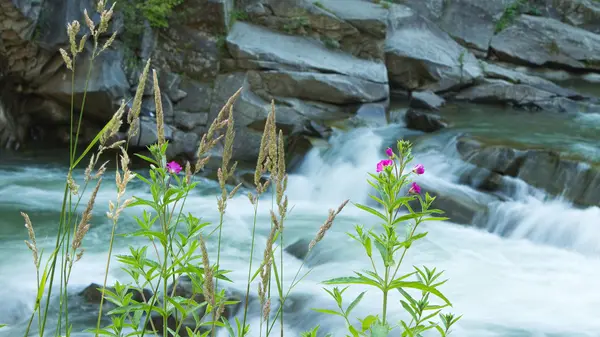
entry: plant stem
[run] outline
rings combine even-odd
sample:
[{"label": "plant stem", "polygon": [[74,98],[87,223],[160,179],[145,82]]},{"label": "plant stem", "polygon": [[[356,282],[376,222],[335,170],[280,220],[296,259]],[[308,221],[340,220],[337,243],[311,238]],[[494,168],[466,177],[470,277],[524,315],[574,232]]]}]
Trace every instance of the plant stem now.
[{"label": "plant stem", "polygon": [[98,337],[99,333],[100,326],[104,301],[107,278],[109,270],[115,234],[117,222],[113,220],[113,224],[109,244],[109,248],[107,261],[106,265],[102,291],[101,296],[97,321],[96,332],[95,336]]},{"label": "plant stem", "polygon": [[385,269],[385,277],[384,282],[385,280],[385,286],[383,292],[383,305],[382,322],[384,326],[386,323],[387,310],[388,294],[389,268],[390,270],[390,268],[386,266]]},{"label": "plant stem", "polygon": [[252,233],[251,245],[249,263],[248,272],[247,285],[245,301],[244,310],[244,315],[243,317],[242,330],[246,325],[247,314],[249,302],[249,296],[251,279],[251,275],[253,259],[254,248],[255,242],[255,235],[257,220],[257,213],[258,209],[259,195],[257,194],[256,196],[254,208],[253,226]]},{"label": "plant stem", "polygon": [[[219,227],[218,225],[219,231],[218,238],[217,255],[217,259],[216,263],[217,271],[219,270],[220,258],[221,249],[222,231],[222,227],[224,219],[224,210],[220,212],[219,223]],[[216,324],[215,319],[216,321],[217,308],[213,308],[213,320],[211,330],[211,336],[214,337],[215,335],[215,328]],[[219,279],[215,277],[215,293],[217,292]],[[222,201],[225,202],[225,200]]]}]

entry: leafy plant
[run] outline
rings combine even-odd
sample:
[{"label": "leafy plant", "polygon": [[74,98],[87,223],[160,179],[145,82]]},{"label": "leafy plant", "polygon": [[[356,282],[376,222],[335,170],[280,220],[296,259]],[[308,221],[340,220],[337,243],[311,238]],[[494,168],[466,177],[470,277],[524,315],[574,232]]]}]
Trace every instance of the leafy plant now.
[{"label": "leafy plant", "polygon": [[[69,163],[55,246],[46,259],[38,248],[33,223],[26,213],[22,213],[29,238],[26,243],[32,253],[37,275],[37,290],[33,310],[25,332],[28,337],[35,317],[40,337],[46,333],[49,306],[55,282],[59,282],[59,312],[54,337],[71,336],[73,326],[69,318],[68,285],[74,264],[84,256],[83,241],[90,228],[97,195],[108,163],[98,165],[102,154],[116,150],[119,159],[115,173],[116,199],[109,202],[108,218],[112,224],[103,284],[99,289],[101,296],[96,327],[88,330],[98,336],[143,336],[147,334],[170,336],[215,336],[218,328],[224,329],[230,337],[247,336],[251,328],[247,323],[251,282],[259,278],[258,296],[261,310],[259,332],[268,337],[279,322],[279,335],[284,336],[284,306],[291,292],[311,270],[304,271],[304,261],[297,269],[291,282],[286,284],[283,256],[285,222],[289,213],[283,132],[276,127],[274,101],[265,124],[254,176],[255,190],[247,194],[254,211],[254,217],[245,296],[241,299],[230,298],[221,282],[232,282],[227,277],[228,271],[221,266],[221,242],[228,201],[238,193],[241,185],[229,186],[238,163],[231,163],[235,135],[233,104],[241,92],[241,88],[227,101],[200,141],[193,166],[188,162],[183,166],[173,161],[167,163],[164,116],[156,70],[152,72],[156,113],[157,142],[149,147],[150,156],[136,155],[149,164],[148,176],[138,175],[130,170],[129,141],[139,130],[139,117],[144,89],[150,70],[150,60],[146,61],[132,105],[125,118],[125,102],[81,153],[77,148],[85,104],[84,94],[78,119],[74,114],[74,93],[72,93]],[[371,183],[382,195],[373,199],[383,204],[384,212],[361,205],[357,206],[383,220],[383,235],[358,227],[352,237],[363,244],[375,270],[327,281],[329,285],[360,284],[376,287],[383,293],[383,314],[366,316],[358,329],[350,324],[350,314],[366,293],[363,293],[344,308],[342,296],[346,288],[327,290],[337,303],[339,311],[320,311],[342,316],[353,336],[392,330],[387,318],[389,291],[398,290],[405,299],[401,304],[413,318],[409,323],[401,322],[401,328],[411,337],[427,329],[436,328],[444,336],[458,319],[450,314],[443,315],[440,311],[451,303],[438,291],[440,273],[426,268],[415,268],[415,272],[396,277],[405,254],[413,242],[425,236],[415,232],[420,222],[443,219],[430,216],[442,212],[429,207],[434,199],[427,195],[422,200],[419,186],[413,183],[408,196],[400,196],[400,191],[408,182],[408,174],[402,174],[411,157],[408,142],[398,142],[398,157],[388,148],[389,159],[381,161]],[[190,193],[199,183],[194,176],[208,163],[210,150],[221,140],[223,144],[222,161],[217,173],[221,194],[217,199],[219,221],[214,224],[202,221],[198,216],[183,211]],[[131,284],[118,283],[108,288],[107,281],[118,224],[125,208],[141,208],[135,219],[137,229],[123,236],[147,240],[141,247],[130,245],[128,254],[117,255],[117,260],[132,279]],[[270,227],[261,263],[253,267],[258,206],[269,189],[271,196]],[[100,0],[97,10],[102,20],[96,25],[85,12],[93,43],[91,62],[112,44],[117,33],[101,45],[98,37],[107,31],[113,10],[104,8],[104,1]],[[87,35],[77,41],[80,24],[74,21],[68,24],[69,51],[60,49],[66,67],[71,71],[74,84],[77,57],[86,45]],[[336,210],[332,209],[308,247],[308,255],[312,253],[348,202],[346,199]],[[125,199],[128,184],[137,178],[151,191],[148,198],[133,197]],[[230,320],[225,310],[243,301],[243,319]],[[73,176],[73,172],[87,156],[89,160],[81,187]],[[372,255],[372,243],[377,247],[383,263],[384,276],[379,276]],[[404,242],[396,233],[396,229],[409,220],[414,221]],[[84,210],[78,208],[89,184],[95,182]],[[125,119],[129,127],[125,139],[117,140],[117,133]],[[209,256],[207,242],[216,243],[216,258]],[[420,290],[423,295],[417,301],[404,289]],[[409,203],[415,200],[421,202],[421,212],[413,212]],[[437,297],[445,302],[441,305],[429,305],[430,297]],[[316,337],[319,325],[302,336]],[[409,209],[409,215],[397,215],[401,205]],[[279,303],[277,310],[271,313],[271,299]],[[89,67],[85,88],[86,92],[93,67]],[[113,308],[105,312],[105,300],[114,304]],[[430,321],[438,313],[442,325]],[[413,171],[420,175],[424,171],[418,165]],[[102,317],[108,317],[110,322],[102,327]],[[187,295],[180,291],[186,284]],[[413,275],[417,280],[407,281]]]},{"label": "leafy plant", "polygon": [[[365,205],[355,204],[358,208],[375,216],[380,224],[380,233],[373,229],[365,230],[364,226],[355,226],[355,233],[347,233],[350,237],[361,244],[372,265],[372,269],[354,273],[355,275],[328,280],[323,284],[336,286],[331,290],[325,289],[335,301],[339,310],[315,309],[320,312],[342,317],[346,323],[348,330],[352,336],[387,336],[394,328],[399,328],[402,336],[418,336],[426,330],[435,329],[444,337],[448,334],[452,325],[460,318],[450,314],[442,314],[442,309],[452,305],[438,288],[447,281],[438,280],[442,274],[434,269],[413,267],[413,271],[402,275],[398,273],[408,250],[417,241],[425,237],[427,232],[417,233],[418,226],[426,221],[438,221],[447,219],[434,216],[444,212],[430,207],[435,199],[426,193],[424,198],[420,195],[421,189],[419,185],[410,181],[411,174],[424,174],[424,167],[418,164],[410,171],[405,170],[412,159],[410,143],[400,140],[397,144],[398,155],[389,147],[386,151],[388,158],[377,163],[377,174],[369,174],[373,180],[368,181],[376,190],[379,196],[369,196],[381,206],[381,211]],[[345,309],[343,303],[343,295],[348,287],[340,289],[338,285],[361,285],[377,289],[382,295],[382,315],[371,315],[359,320],[359,326],[355,328],[350,319],[350,313],[359,304],[366,292],[361,292]],[[398,291],[405,299],[399,302],[411,318],[408,322],[403,320],[397,325],[391,325],[388,319],[389,295],[391,291]],[[421,293],[420,298],[415,298],[406,290],[415,290]],[[411,205],[416,199],[420,205],[421,211],[415,211]],[[434,297],[440,300],[441,304],[433,304]],[[400,214],[401,207],[408,211],[405,215]],[[407,194],[403,193],[404,188],[410,184]],[[380,263],[375,263],[376,255],[380,256]],[[433,320],[438,317],[442,324]],[[404,228],[406,235],[399,233]]]}]

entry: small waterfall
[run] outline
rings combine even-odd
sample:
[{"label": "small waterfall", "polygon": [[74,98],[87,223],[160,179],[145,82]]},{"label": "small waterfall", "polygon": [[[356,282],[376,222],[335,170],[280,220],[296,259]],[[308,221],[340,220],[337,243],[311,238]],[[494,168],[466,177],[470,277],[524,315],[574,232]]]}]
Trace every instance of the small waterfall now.
[{"label": "small waterfall", "polygon": [[[440,194],[440,209],[442,199],[473,205],[479,216],[473,223],[478,227],[445,222],[427,223],[422,228],[430,233],[406,257],[407,270],[413,265],[425,265],[445,270],[449,281],[442,290],[454,303],[453,311],[465,315],[452,334],[459,337],[537,336],[544,337],[596,337],[600,324],[594,315],[600,295],[590,291],[600,276],[599,244],[600,238],[596,225],[600,210],[596,208],[579,209],[560,199],[553,199],[513,177],[502,197],[480,191],[464,183],[463,176],[478,168],[459,159],[454,142],[457,135],[449,131],[433,135],[421,135],[397,125],[381,128],[363,128],[345,132],[336,132],[328,147],[312,148],[295,174],[290,174],[288,188],[291,209],[285,240],[289,245],[300,238],[312,238],[327,216],[327,209],[336,207],[348,197],[353,202],[365,202],[372,188],[365,182],[369,172],[374,173],[376,162],[384,157],[383,150],[403,136],[414,141],[414,163],[425,164],[426,173],[415,181]],[[0,259],[0,298],[10,301],[0,313],[0,322],[12,323],[14,330],[0,331],[2,337],[18,335],[19,324],[27,318],[35,288],[35,274],[29,253],[22,243],[26,235],[18,210],[30,212],[39,237],[38,244],[49,249],[53,243],[53,228],[58,212],[64,177],[63,170],[39,166],[0,167],[0,249],[11,259]],[[322,289],[322,280],[352,274],[353,270],[368,269],[371,265],[359,246],[345,234],[359,223],[371,228],[377,221],[349,203],[315,251],[313,270],[294,290],[286,308],[285,335],[296,336],[320,323],[322,332],[331,331],[335,336],[344,334],[344,320],[312,312],[311,308],[334,309],[335,305]],[[221,262],[231,273],[227,276],[235,282],[227,287],[244,291],[254,211],[241,191],[239,196],[231,200],[225,218]],[[97,198],[94,224],[83,244],[86,249],[84,257],[77,265],[72,280],[73,294],[93,282],[101,282],[106,254],[106,238],[110,231],[110,223],[102,217],[116,193],[108,178]],[[185,209],[210,222],[217,220],[214,182],[202,181],[198,190],[188,198]],[[369,293],[354,311],[352,319],[380,312],[380,297],[374,290],[353,285],[346,293],[349,299],[368,289]],[[258,213],[256,265],[258,265],[268,232],[270,196],[265,196]],[[301,261],[290,255],[284,255],[285,284],[289,285]],[[389,300],[395,305],[388,311],[393,321],[406,318],[395,293]],[[127,209],[119,228],[122,233],[136,227],[130,219],[140,209]],[[115,262],[110,271],[109,282],[128,279]],[[142,184],[132,184],[127,193],[145,197],[148,192]],[[120,239],[114,253],[119,254],[138,242]],[[216,251],[216,242],[208,241],[210,254]],[[258,314],[253,312],[249,321],[256,326]],[[258,331],[252,330],[250,336],[258,336]]]}]

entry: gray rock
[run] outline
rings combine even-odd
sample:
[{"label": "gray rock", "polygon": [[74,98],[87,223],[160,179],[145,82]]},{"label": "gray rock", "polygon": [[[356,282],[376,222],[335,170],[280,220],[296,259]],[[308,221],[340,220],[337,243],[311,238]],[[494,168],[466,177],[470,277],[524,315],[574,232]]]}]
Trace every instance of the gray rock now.
[{"label": "gray rock", "polygon": [[552,17],[574,26],[588,30],[596,33],[600,33],[600,2],[593,0],[546,0],[546,5]]},{"label": "gray rock", "polygon": [[173,73],[184,74],[193,79],[204,81],[213,81],[219,72],[220,67],[219,56],[220,51],[217,42],[217,37],[198,29],[180,24],[173,24],[159,35],[157,46],[153,56],[153,61],[159,68],[168,70]]},{"label": "gray rock", "polygon": [[538,89],[561,96],[570,98],[581,99],[582,95],[573,90],[561,87],[550,81],[540,77],[528,75],[524,73],[499,66],[495,64],[480,61],[485,75],[488,78],[499,79],[508,81],[514,84],[525,84]]},{"label": "gray rock", "polygon": [[[210,121],[214,120],[219,112],[227,101],[235,92],[241,88],[243,89],[234,106],[233,112],[235,124],[236,137],[234,141],[234,147],[232,160],[249,162],[254,164],[258,155],[260,147],[260,143],[266,119],[271,109],[271,105],[251,91],[245,73],[232,73],[234,74],[219,75],[216,80],[214,94],[209,117]],[[278,128],[284,129],[284,135],[287,135],[296,126],[303,125],[305,118],[300,115],[291,108],[283,106],[276,107],[277,113],[277,122]]]},{"label": "gray rock", "polygon": [[192,130],[198,126],[206,126],[208,122],[208,112],[198,112],[192,113],[184,111],[179,110],[175,110],[174,115],[175,113],[175,126],[183,130]]},{"label": "gray rock", "polygon": [[352,121],[356,121],[359,122],[359,125],[367,125],[382,126],[387,124],[387,115],[388,101],[383,103],[368,103],[362,104],[356,112],[356,116],[352,117]]},{"label": "gray rock", "polygon": [[[174,108],[173,104],[165,92],[161,92],[161,103],[163,111],[164,119],[166,123],[170,123],[173,121],[174,113]],[[142,98],[142,108],[154,113],[156,113],[156,105],[154,95],[150,96],[146,96]]]},{"label": "gray rock", "polygon": [[461,137],[457,142],[457,148],[459,153],[464,160],[501,175],[513,176],[521,179],[534,187],[544,190],[551,195],[562,196],[582,206],[594,206],[600,203],[600,171],[597,167],[573,158],[567,158],[563,155],[549,150],[539,149],[517,149],[509,146],[497,145],[489,145],[477,140]]},{"label": "gray rock", "polygon": [[[158,141],[158,137],[156,121],[154,119],[147,117],[141,117],[140,122],[139,129],[136,136],[131,139],[131,146],[139,148],[146,148],[146,147],[156,143]],[[171,141],[174,137],[174,132],[173,128],[168,125],[165,125],[165,139]]]},{"label": "gray rock", "polygon": [[526,84],[513,84],[509,82],[501,80],[485,80],[482,84],[472,87],[460,92],[454,99],[480,103],[503,104],[510,104],[520,108],[539,110],[554,112],[566,112],[573,113],[582,111],[587,112],[593,112],[600,111],[600,105],[583,101],[577,101],[562,97],[550,92],[542,90]]},{"label": "gray rock", "polygon": [[238,21],[234,25],[227,37],[227,45],[229,51],[236,60],[256,60],[274,62],[293,67],[297,70],[304,71],[310,70],[341,74],[377,83],[388,83],[387,72],[384,64],[357,58],[345,53],[328,49],[318,42],[300,37],[281,34],[263,28]]},{"label": "gray rock", "polygon": [[187,26],[196,28],[196,30],[207,32],[214,35],[225,34],[229,26],[229,22],[232,16],[231,13],[234,8],[234,0],[186,0],[185,6],[179,6],[171,21]]},{"label": "gray rock", "polygon": [[430,91],[419,91],[412,93],[412,98],[410,102],[411,107],[418,109],[438,110],[444,105],[446,101],[441,97],[437,95]]},{"label": "gray rock", "polygon": [[309,248],[310,241],[309,239],[301,238],[286,247],[285,247],[284,251],[300,260],[304,260],[307,255],[309,251],[308,246]]},{"label": "gray rock", "polygon": [[[100,21],[100,15],[96,10],[97,1],[89,0],[78,1],[70,0],[53,2],[44,2],[43,9],[40,14],[38,23],[39,27],[38,31],[39,35],[36,37],[36,41],[44,48],[51,51],[56,51],[68,43],[68,36],[66,33],[66,23],[75,20],[79,20],[81,28],[78,36],[80,37],[90,32],[84,20],[84,10],[87,10],[89,16],[97,25]],[[123,27],[123,23],[119,11],[115,11],[108,28],[103,37],[108,37]],[[106,10],[113,4],[107,2]]]},{"label": "gray rock", "polygon": [[453,0],[446,2],[443,14],[439,20],[436,20],[440,27],[463,45],[470,48],[486,53],[488,49],[490,41],[495,31],[496,21],[502,14],[507,6],[516,0],[488,0],[484,1],[476,0]]},{"label": "gray rock", "polygon": [[431,20],[436,21],[440,19],[444,11],[444,7],[447,2],[444,0],[425,0],[419,1],[405,0],[396,1],[409,7],[421,15]]},{"label": "gray rock", "polygon": [[516,19],[514,25],[505,29],[493,38],[491,42],[491,49],[501,60],[525,62],[536,66],[557,65],[574,69],[580,69],[600,70],[600,35],[578,28],[570,26],[554,19],[523,15]]},{"label": "gray rock", "polygon": [[[91,65],[88,57],[84,55],[78,58],[77,70],[75,74],[75,102],[80,102],[83,97],[87,73],[90,66],[93,67],[91,72],[89,84],[87,88],[87,94],[85,110],[86,117],[90,115],[106,120],[117,110],[115,104],[120,99],[128,95],[130,85],[127,80],[125,73],[121,66],[122,62],[122,53],[111,50],[106,50],[95,59],[93,65]],[[71,72],[65,68],[62,69],[37,89],[36,93],[50,97],[70,105],[72,88],[70,80],[64,80],[71,77]]]},{"label": "gray rock", "polygon": [[253,90],[265,90],[269,93],[276,96],[293,97],[304,99],[340,104],[344,104],[379,101],[387,98],[389,93],[387,84],[377,83],[344,75],[336,74],[327,74],[303,72],[266,71],[264,72],[253,72],[249,73],[250,84]]},{"label": "gray rock", "polygon": [[448,34],[441,30],[429,20],[405,10],[402,15],[395,16],[392,29],[389,33],[385,43],[386,63],[389,73],[391,84],[409,90],[430,90],[435,92],[442,91],[466,85],[481,77],[482,72],[473,54],[453,40]]},{"label": "gray rock", "polygon": [[439,116],[431,114],[420,112],[409,108],[405,115],[405,121],[407,128],[422,131],[428,133],[437,131],[447,127],[447,123],[440,118]]},{"label": "gray rock", "polygon": [[188,158],[194,158],[195,154],[196,154],[199,142],[199,135],[193,132],[186,132],[178,130],[175,130],[173,134],[173,138],[170,142],[170,145],[167,150],[167,157],[172,158],[179,155],[184,155]]},{"label": "gray rock", "polygon": [[181,81],[181,76],[177,74],[166,72],[159,77],[159,84],[161,88],[161,91],[166,93],[172,102],[176,103],[180,101],[185,98],[188,94],[184,91],[180,89]]},{"label": "gray rock", "polygon": [[210,110],[213,89],[212,84],[199,82],[186,78],[181,82],[180,89],[186,93],[186,97],[176,104],[176,109],[192,112],[204,112]]},{"label": "gray rock", "polygon": [[[305,118],[312,121],[327,121],[342,120],[350,117],[355,113],[353,105],[345,106],[336,105],[322,102],[304,100],[288,97],[274,97],[276,103],[285,106]],[[264,98],[263,99],[268,100],[268,98]]]},{"label": "gray rock", "polygon": [[[500,199],[496,196],[480,192],[470,191],[460,188],[447,188],[428,184],[425,182],[419,182],[422,189],[422,194],[428,193],[436,198],[432,206],[433,208],[442,210],[445,212],[442,216],[448,217],[451,222],[463,224],[474,224],[479,217],[486,214],[491,204],[500,202]],[[420,210],[419,201],[415,200],[409,204],[416,210]]]},{"label": "gray rock", "polygon": [[[92,283],[80,292],[78,295],[82,297],[86,303],[91,304],[100,304],[102,297],[102,285],[94,283]],[[152,291],[148,289],[144,289],[140,291],[136,289],[130,289],[126,292],[132,294],[132,300],[142,303],[149,301],[153,295]],[[108,291],[115,292],[115,287],[107,287],[106,290]],[[103,303],[110,303],[108,300]]]},{"label": "gray rock", "polygon": [[319,0],[324,9],[331,12],[339,18],[348,22],[360,31],[365,32],[377,38],[384,38],[386,33],[388,22],[388,11],[380,5],[375,3],[358,0]]}]

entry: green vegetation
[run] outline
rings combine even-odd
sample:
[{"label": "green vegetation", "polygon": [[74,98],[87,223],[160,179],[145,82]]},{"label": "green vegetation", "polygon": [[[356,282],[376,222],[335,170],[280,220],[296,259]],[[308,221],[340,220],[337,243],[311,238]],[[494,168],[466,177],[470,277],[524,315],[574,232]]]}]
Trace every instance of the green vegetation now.
[{"label": "green vegetation", "polygon": [[321,36],[320,38],[323,43],[327,48],[332,49],[339,49],[340,47],[340,45],[338,41],[328,36]]},{"label": "green vegetation", "polygon": [[335,13],[324,5],[323,3],[319,1],[312,2],[315,6],[320,8],[330,13],[335,15]]},{"label": "green vegetation", "polygon": [[302,30],[308,30],[310,27],[310,21],[308,17],[304,16],[298,16],[294,17],[291,17],[288,22],[286,22],[283,26],[284,31],[289,34],[292,34]]},{"label": "green vegetation", "polygon": [[243,11],[237,10],[233,10],[230,15],[230,19],[229,26],[232,27],[236,21],[245,21],[249,20],[249,17],[247,13]]},{"label": "green vegetation", "polygon": [[[238,165],[232,159],[235,134],[233,105],[241,93],[241,88],[225,104],[200,141],[195,165],[168,162],[161,94],[156,71],[152,73],[156,110],[156,143],[149,147],[150,156],[136,155],[148,163],[148,174],[135,174],[130,170],[129,141],[139,130],[139,117],[145,84],[150,72],[150,59],[142,72],[132,106],[125,117],[125,101],[100,132],[83,151],[78,150],[78,137],[85,108],[85,94],[78,119],[73,114],[75,108],[72,102],[69,163],[54,249],[47,255],[38,250],[34,228],[35,219],[22,212],[29,237],[27,247],[31,250],[38,277],[33,312],[24,337],[28,337],[35,318],[40,337],[44,335],[53,291],[58,288],[60,303],[56,329],[51,332],[55,337],[73,336],[68,304],[69,281],[74,265],[85,256],[82,246],[95,213],[96,197],[106,175],[107,163],[98,166],[102,153],[115,150],[119,156],[115,171],[116,194],[106,214],[112,225],[111,235],[106,238],[108,252],[96,326],[88,331],[98,336],[216,336],[217,329],[223,329],[229,337],[243,337],[252,334],[284,336],[284,307],[292,291],[311,270],[304,270],[304,262],[292,273],[293,279],[288,283],[290,271],[284,269],[284,230],[291,209],[286,193],[288,176],[283,131],[277,129],[274,102],[265,123],[255,170],[253,189],[246,194],[254,213],[244,298],[232,299],[226,295],[227,271],[221,263],[223,228],[227,225],[225,215],[229,202],[240,190],[241,184],[232,187],[228,184]],[[326,290],[340,310],[313,309],[321,313],[340,316],[351,336],[419,336],[427,330],[434,330],[445,337],[460,318],[444,311],[452,305],[439,289],[446,282],[435,268],[405,266],[404,257],[428,233],[418,231],[423,222],[447,220],[438,215],[444,213],[432,207],[435,198],[424,192],[411,178],[425,173],[423,165],[409,166],[413,158],[411,143],[398,140],[396,149],[388,148],[382,161],[373,164],[377,173],[371,173],[369,182],[378,193],[369,196],[380,205],[376,208],[358,204],[354,206],[373,216],[373,224],[358,225],[348,235],[361,245],[373,269],[325,281]],[[196,214],[184,212],[188,197],[201,181],[194,176],[209,162],[211,149],[223,141],[222,161],[217,175],[221,193],[215,206],[219,216],[217,223],[203,222]],[[116,256],[116,260],[132,279],[130,284],[115,283],[111,288],[107,283],[117,229],[127,207],[138,211],[134,217],[136,228],[123,235],[145,240],[145,244],[130,246],[128,254]],[[270,219],[265,220],[269,231],[260,265],[253,265],[259,204],[270,204]],[[86,40],[77,41],[79,21],[68,24],[70,51],[60,49],[64,62],[75,78],[75,60],[83,48]],[[91,61],[109,46],[113,39],[99,45],[98,37],[106,31],[112,14],[101,6],[102,20],[97,26],[87,17],[94,44]],[[349,315],[360,303],[368,290],[381,297],[381,309],[353,322]],[[311,255],[350,200],[344,200],[337,209],[332,209],[308,246]],[[259,323],[251,327],[248,322],[250,283],[259,280],[258,295],[261,313]],[[126,199],[128,184],[137,178],[151,192],[147,198],[136,196]],[[392,323],[388,313],[392,305],[402,307],[410,319]],[[343,295],[348,287],[358,285],[367,289],[345,306]],[[77,182],[73,174],[84,158],[90,158],[82,180]],[[244,318],[232,320],[226,310],[239,302]],[[177,291],[181,281],[186,279],[192,284],[189,296],[181,297]],[[117,133],[125,119],[129,127],[126,139],[115,141]],[[390,302],[390,293],[400,293],[403,298],[399,304]],[[206,242],[216,243],[216,252],[209,255]],[[301,335],[315,337],[320,326],[316,327]],[[115,305],[111,311],[104,307],[105,299]],[[80,207],[84,194],[89,198],[85,207]],[[102,327],[102,317],[108,317],[110,322]],[[272,313],[271,302],[280,304]],[[161,320],[150,319],[152,313]]]},{"label": "green vegetation", "polygon": [[130,66],[137,66],[139,62],[137,50],[140,48],[141,38],[143,34],[146,20],[152,28],[168,28],[168,21],[173,13],[173,9],[178,5],[182,4],[184,0],[127,0],[118,2],[114,8],[119,12],[123,14],[124,24],[124,29],[122,35],[122,39],[126,46],[126,59]]},{"label": "green vegetation", "polygon": [[548,43],[547,47],[549,52],[554,55],[556,55],[560,54],[560,48],[556,41],[556,40],[553,39],[552,41]]},{"label": "green vegetation", "polygon": [[500,32],[512,24],[517,17],[522,14],[537,15],[539,16],[541,14],[537,8],[532,4],[531,5],[530,0],[517,0],[513,2],[513,3],[506,7],[500,19],[496,23],[495,30],[495,34]]}]

